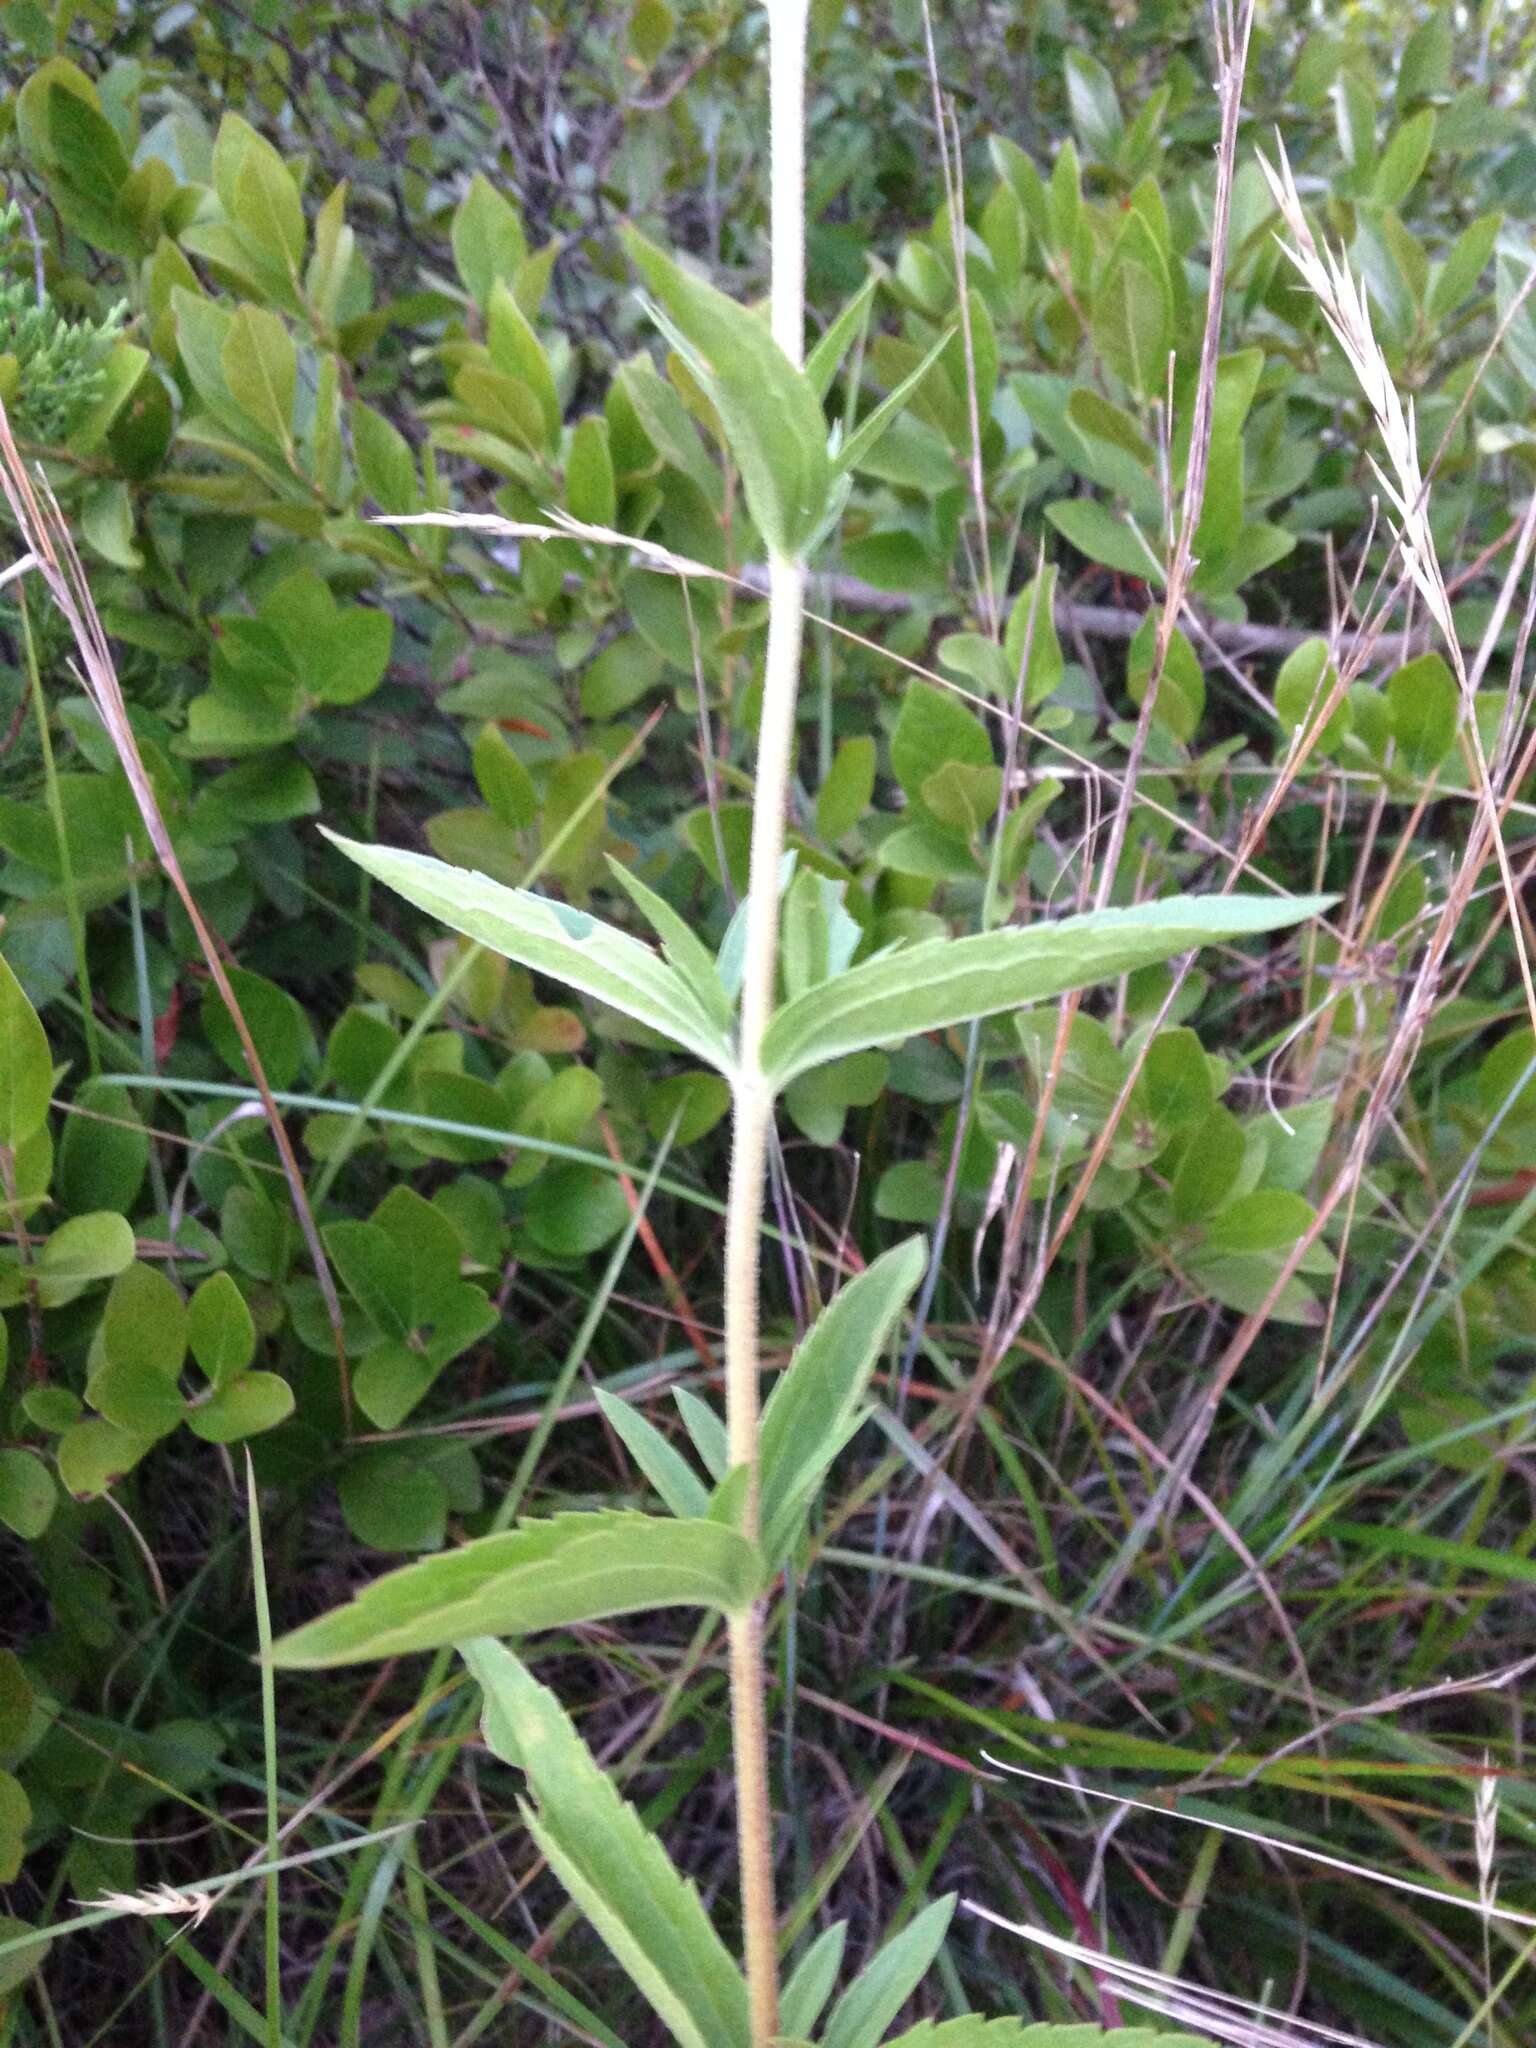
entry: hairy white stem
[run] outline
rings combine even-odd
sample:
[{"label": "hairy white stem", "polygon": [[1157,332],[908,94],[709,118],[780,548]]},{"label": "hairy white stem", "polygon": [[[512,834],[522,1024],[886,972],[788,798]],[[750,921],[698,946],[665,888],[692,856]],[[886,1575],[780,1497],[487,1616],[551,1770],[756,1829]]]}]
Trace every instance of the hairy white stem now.
[{"label": "hairy white stem", "polygon": [[[770,616],[755,780],[740,1035],[734,1091],[733,1140],[725,1257],[725,1359],[729,1459],[748,1472],[745,1532],[756,1538],[759,1506],[759,1257],[773,1097],[761,1063],[764,1036],[773,1008],[778,961],[779,891],[803,624],[805,576],[803,563],[776,556],[770,563]],[[731,1620],[731,1661],[735,1762],[745,1942],[754,2042],[760,2048],[777,2032],[777,1955],[766,1749],[761,1611],[756,1609]]]},{"label": "hairy white stem", "polygon": [[[763,1070],[763,1041],[775,1001],[779,936],[779,890],[804,621],[805,560],[773,553],[768,564],[769,625],[756,763],[737,1070],[733,1083],[733,1140],[725,1257],[725,1361],[729,1458],[748,1472],[744,1527],[755,1540],[760,1519],[759,1258],[774,1094]],[[766,1725],[762,1603],[729,1619],[731,1696],[745,1959],[753,2048],[769,2048],[779,2031],[777,1941]],[[777,344],[797,368],[804,359],[804,87],[808,0],[768,0],[771,168],[771,323]]]}]

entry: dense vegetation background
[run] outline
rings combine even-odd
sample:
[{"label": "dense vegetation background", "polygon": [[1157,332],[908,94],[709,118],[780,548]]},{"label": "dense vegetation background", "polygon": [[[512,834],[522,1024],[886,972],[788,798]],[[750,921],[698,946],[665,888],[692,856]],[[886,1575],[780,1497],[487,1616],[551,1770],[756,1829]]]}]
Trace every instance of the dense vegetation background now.
[{"label": "dense vegetation background", "polygon": [[[808,266],[828,418],[854,426],[906,384],[824,547],[801,719],[785,975],[813,977],[880,943],[1225,883],[1339,892],[1326,922],[1002,1022],[818,1069],[787,1100],[767,1303],[780,1357],[832,1284],[917,1223],[939,1243],[931,1287],[773,1612],[775,1764],[789,1938],[848,1917],[851,1953],[940,1891],[1397,2048],[1530,2041],[1532,1587],[1536,1166],[1529,639],[1536,400],[1536,33],[1518,8],[1261,7],[1247,81],[1195,605],[1142,714],[1204,330],[1217,114],[1204,13],[1184,1],[937,9],[815,7]],[[739,5],[10,6],[1,15],[0,399],[76,533],[148,775],[295,1144],[326,1260],[306,1246],[236,1032],[55,611],[30,576],[0,587],[0,1005],[5,1633],[0,1689],[0,2042],[267,2042],[257,1883],[194,1928],[149,1910],[26,1949],[78,1899],[188,1885],[263,1859],[268,1753],[282,1817],[281,1960],[289,2043],[655,2040],[655,2027],[541,1872],[459,1687],[422,1692],[420,1662],[283,1680],[265,1733],[243,1459],[254,1461],[276,1625],[299,1623],[390,1563],[477,1532],[510,1483],[531,1507],[645,1500],[649,1484],[597,1394],[625,1396],[708,1464],[717,1363],[724,1084],[383,899],[314,827],[415,847],[627,920],[611,856],[720,942],[743,886],[762,561],[704,393],[647,324],[615,231],[630,219],[744,298],[764,287],[763,23]],[[726,1918],[732,1872],[720,1640],[662,1619],[539,1640],[587,1734]],[[1462,674],[1395,551],[1373,410],[1293,267],[1257,157],[1279,131],[1316,230],[1347,251],[1395,389],[1413,408]],[[916,2007],[1117,2021],[1120,2007],[1092,1974],[962,1915]],[[371,522],[439,509],[574,515],[731,573],[686,585],[608,547]],[[1286,1855],[1190,1824],[1206,1817],[1341,1860]],[[996,1777],[982,1750],[1057,1781]]]}]

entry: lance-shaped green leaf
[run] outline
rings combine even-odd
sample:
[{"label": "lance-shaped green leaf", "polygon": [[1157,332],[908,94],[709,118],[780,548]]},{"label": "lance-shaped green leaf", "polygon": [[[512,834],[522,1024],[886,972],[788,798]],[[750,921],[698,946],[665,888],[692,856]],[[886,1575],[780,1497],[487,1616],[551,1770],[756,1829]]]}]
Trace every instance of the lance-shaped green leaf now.
[{"label": "lance-shaped green leaf", "polygon": [[526,1772],[537,1810],[522,1807],[531,1836],[559,1879],[681,2048],[747,2048],[751,2033],[746,1987],[741,1973],[715,1931],[694,1887],[680,1875],[662,1847],[596,1763],[554,1695],[536,1681],[513,1653],[493,1640],[461,1642],[460,1651],[486,1696],[482,1731],[493,1753]]},{"label": "lance-shaped green leaf", "polygon": [[713,956],[688,923],[666,900],[620,863],[610,858],[608,865],[615,881],[625,890],[660,939],[664,955],[697,998],[701,1006],[726,1038],[734,1030],[734,1006],[720,979]]},{"label": "lance-shaped green leaf", "polygon": [[776,1090],[811,1067],[859,1050],[950,1027],[1079,989],[1209,944],[1260,935],[1316,916],[1337,899],[1327,896],[1263,897],[1230,895],[1174,898],[955,939],[937,939],[879,955],[783,1004],[765,1033],[762,1064]]},{"label": "lance-shaped green leaf", "polygon": [[815,535],[826,511],[831,480],[825,420],[815,391],[806,376],[791,363],[761,318],[686,271],[631,228],[622,235],[628,252],[665,317],[663,328],[711,397],[740,473],[753,519],[769,549],[784,556],[797,556]]},{"label": "lance-shaped green leaf", "polygon": [[857,467],[871,452],[941,356],[958,330],[954,325],[945,330],[916,367],[879,402],[833,454],[834,473],[840,475]]},{"label": "lance-shaped green leaf", "polygon": [[781,2003],[781,2030],[792,2039],[808,2038],[835,1985],[845,1945],[847,1923],[840,1920],[824,1930],[807,1949],[785,1983]]},{"label": "lance-shaped green leaf", "polygon": [[351,1602],[278,1639],[271,1660],[282,1668],[319,1668],[438,1648],[477,1634],[517,1635],[640,1610],[671,1606],[697,1606],[732,1611],[748,1604],[760,1588],[762,1574],[758,1551],[738,1531],[711,1520],[667,1520],[629,1512],[572,1513],[526,1523],[405,1566],[367,1585]]},{"label": "lance-shaped green leaf", "polygon": [[724,1423],[716,1412],[687,1388],[674,1388],[673,1398],[695,1450],[712,1479],[720,1483],[729,1469],[728,1439]]},{"label": "lance-shaped green leaf", "polygon": [[710,1505],[709,1491],[681,1455],[645,1415],[599,1387],[596,1397],[600,1410],[673,1515],[680,1518],[707,1516]]},{"label": "lance-shaped green leaf", "polygon": [[906,1928],[886,1942],[834,2007],[822,2037],[823,2048],[876,2048],[904,2003],[926,1973],[945,1936],[956,1903],[955,1894],[945,1895],[916,1916]]},{"label": "lance-shaped green leaf", "polygon": [[46,1120],[52,1085],[52,1061],[44,1029],[33,1006],[7,963],[0,957],[0,1145],[15,1148],[41,1128]]},{"label": "lance-shaped green leaf", "polygon": [[1014,2018],[987,2019],[972,2015],[941,2022],[926,2021],[889,2041],[888,2048],[1216,2048],[1208,2038],[1131,2028],[1106,2032],[1093,2024],[1027,2023]]},{"label": "lance-shaped green leaf", "polygon": [[924,1269],[926,1249],[923,1239],[915,1237],[883,1255],[840,1290],[803,1339],[765,1407],[761,1439],[761,1546],[767,1570],[776,1570],[794,1546],[811,1499],[836,1455],[858,1426],[860,1405],[873,1368]]},{"label": "lance-shaped green leaf", "polygon": [[410,902],[460,932],[517,963],[597,999],[682,1046],[719,1071],[730,1074],[733,1052],[725,1033],[676,969],[639,940],[585,913],[529,891],[510,888],[478,873],[408,851],[364,845],[327,833],[342,852]]},{"label": "lance-shaped green leaf", "polygon": [[866,324],[870,308],[879,283],[878,276],[871,274],[820,337],[805,359],[805,375],[819,398],[825,400],[837,373],[854,338]]}]

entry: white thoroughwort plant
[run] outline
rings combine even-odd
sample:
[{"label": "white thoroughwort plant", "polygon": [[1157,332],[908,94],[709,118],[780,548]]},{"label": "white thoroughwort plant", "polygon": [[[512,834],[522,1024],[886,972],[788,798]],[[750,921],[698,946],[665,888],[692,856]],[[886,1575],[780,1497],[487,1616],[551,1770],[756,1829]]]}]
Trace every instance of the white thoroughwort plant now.
[{"label": "white thoroughwort plant", "polygon": [[[834,1059],[1077,990],[1213,942],[1269,932],[1316,913],[1325,898],[1185,897],[880,953],[778,1001],[780,894],[809,552],[835,517],[849,451],[828,444],[825,364],[803,367],[803,87],[807,0],[769,0],[773,233],[771,323],[729,300],[632,232],[625,240],[665,335],[714,402],[769,562],[769,626],[756,761],[748,894],[735,984],[680,916],[631,875],[617,877],[658,936],[659,951],[589,915],[416,854],[338,842],[368,872],[457,931],[622,1013],[720,1071],[733,1093],[732,1156],[725,1254],[726,1470],[710,1486],[638,1412],[605,1404],[622,1438],[671,1514],[571,1513],[520,1525],[386,1575],[344,1607],[281,1639],[272,1653],[282,1667],[323,1667],[457,1644],[484,1692],[487,1743],[528,1777],[527,1825],[542,1854],[682,2048],[755,2048],[816,2037],[825,2048],[875,2048],[938,1952],[954,1901],[945,1898],[892,1938],[828,2011],[841,1957],[841,1929],[814,1942],[781,1990],[778,1973],[763,1652],[764,1609],[774,1581],[797,1547],[828,1467],[859,1426],[869,1378],[924,1273],[926,1246],[914,1238],[874,1260],[826,1307],[761,1407],[758,1268],[774,1103],[794,1077]],[[554,1696],[534,1679],[505,1638],[662,1605],[719,1610],[729,1630],[744,1959],[735,1962],[688,1884],[597,1765]],[[965,2018],[911,2030],[908,2048],[1082,2048],[1092,2031]],[[1153,2036],[1130,2031],[1123,2048],[1150,2048]]]}]

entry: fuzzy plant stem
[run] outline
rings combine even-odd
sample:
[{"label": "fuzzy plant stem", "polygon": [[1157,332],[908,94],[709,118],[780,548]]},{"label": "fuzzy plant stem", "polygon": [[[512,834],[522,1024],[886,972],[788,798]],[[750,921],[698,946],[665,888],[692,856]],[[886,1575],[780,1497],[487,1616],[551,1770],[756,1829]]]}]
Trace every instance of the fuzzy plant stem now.
[{"label": "fuzzy plant stem", "polygon": [[[755,1540],[759,1521],[759,1261],[773,1095],[762,1069],[762,1045],[775,994],[779,928],[779,880],[803,623],[804,567],[799,561],[772,561],[769,630],[756,772],[738,1067],[733,1086],[733,1136],[725,1253],[725,1356],[729,1462],[749,1473],[744,1531]],[[730,1618],[733,1733],[746,1961],[755,2048],[763,2048],[777,2033],[777,1956],[765,1716],[762,1603]]]},{"label": "fuzzy plant stem", "polygon": [[[757,750],[737,1068],[733,1086],[733,1136],[725,1256],[725,1359],[729,1462],[748,1471],[745,1532],[755,1540],[759,1522],[759,1264],[773,1098],[762,1060],[763,1040],[775,1001],[779,936],[779,891],[803,634],[806,569],[804,559],[773,553],[768,564],[769,625]],[[729,1622],[732,1714],[745,1962],[754,2048],[767,2048],[778,2033],[778,1973],[763,1649],[764,1604],[758,1602]],[[804,321],[804,85],[807,0],[768,0],[771,163],[771,318],[774,337],[792,364],[802,364]]]}]

